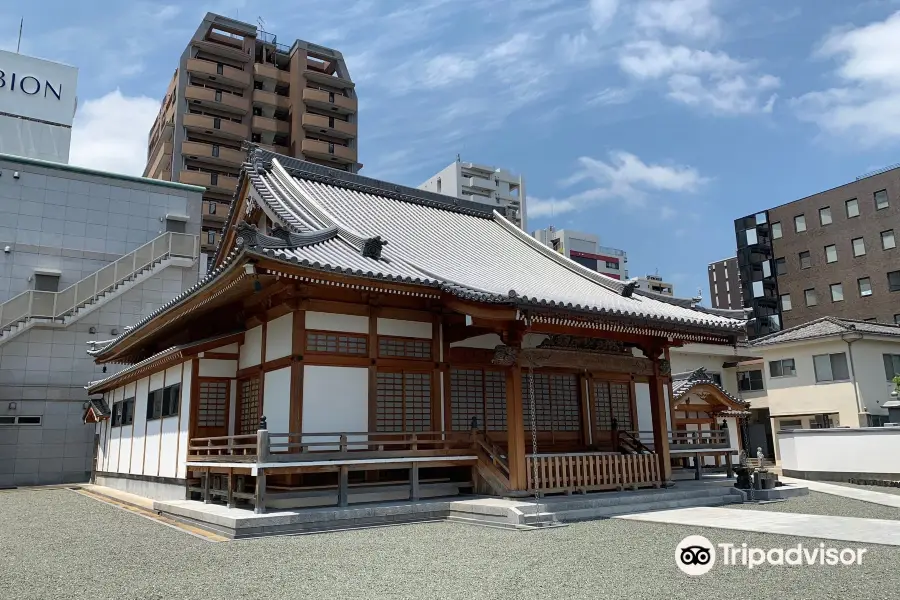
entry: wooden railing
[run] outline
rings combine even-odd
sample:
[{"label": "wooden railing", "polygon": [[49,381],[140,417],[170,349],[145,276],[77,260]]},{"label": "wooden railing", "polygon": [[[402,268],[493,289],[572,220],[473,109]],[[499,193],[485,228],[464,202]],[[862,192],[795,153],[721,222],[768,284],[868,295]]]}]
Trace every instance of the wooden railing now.
[{"label": "wooden railing", "polygon": [[312,433],[271,433],[266,430],[260,430],[253,434],[199,438],[191,438],[189,446],[188,461],[195,462],[286,462],[308,460],[387,458],[414,456],[439,456],[456,450],[472,448],[472,438],[470,432],[334,432]]},{"label": "wooden railing", "polygon": [[527,485],[530,492],[544,493],[565,492],[581,492],[603,490],[646,487],[660,487],[662,480],[657,454],[622,455],[618,454],[584,453],[571,454],[544,454],[527,456]]},{"label": "wooden railing", "polygon": [[[667,431],[667,437],[669,444],[670,450],[726,449],[730,447],[730,438],[728,430],[715,429],[711,430],[673,430]],[[635,431],[633,432],[623,432],[636,439],[650,449],[654,450],[654,433],[650,431]]]}]

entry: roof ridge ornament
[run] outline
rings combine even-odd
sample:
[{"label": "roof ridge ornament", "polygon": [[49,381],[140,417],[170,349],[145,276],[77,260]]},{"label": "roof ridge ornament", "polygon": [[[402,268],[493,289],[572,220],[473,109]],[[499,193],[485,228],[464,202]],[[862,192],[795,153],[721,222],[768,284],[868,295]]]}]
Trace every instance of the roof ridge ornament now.
[{"label": "roof ridge ornament", "polygon": [[382,248],[389,243],[387,241],[382,239],[380,235],[374,237],[368,238],[363,241],[361,252],[362,256],[378,260],[382,258]]}]

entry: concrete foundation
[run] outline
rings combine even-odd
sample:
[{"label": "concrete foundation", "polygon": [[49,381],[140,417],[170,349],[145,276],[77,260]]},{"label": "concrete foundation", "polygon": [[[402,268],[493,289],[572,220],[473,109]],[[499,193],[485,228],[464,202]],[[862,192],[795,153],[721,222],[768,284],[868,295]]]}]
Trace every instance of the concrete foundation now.
[{"label": "concrete foundation", "polygon": [[185,496],[185,485],[184,480],[156,478],[142,478],[138,476],[123,477],[112,474],[103,474],[97,473],[95,479],[95,485],[105,487],[150,499],[162,501],[183,500]]}]

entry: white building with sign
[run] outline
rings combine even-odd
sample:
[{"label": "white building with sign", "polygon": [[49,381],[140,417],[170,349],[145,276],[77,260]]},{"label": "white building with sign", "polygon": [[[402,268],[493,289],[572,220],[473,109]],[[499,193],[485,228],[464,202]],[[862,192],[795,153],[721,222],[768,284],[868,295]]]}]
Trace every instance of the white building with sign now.
[{"label": "white building with sign", "polygon": [[77,68],[24,55],[0,50],[0,153],[61,163],[68,163],[71,138],[71,130],[76,107]]}]

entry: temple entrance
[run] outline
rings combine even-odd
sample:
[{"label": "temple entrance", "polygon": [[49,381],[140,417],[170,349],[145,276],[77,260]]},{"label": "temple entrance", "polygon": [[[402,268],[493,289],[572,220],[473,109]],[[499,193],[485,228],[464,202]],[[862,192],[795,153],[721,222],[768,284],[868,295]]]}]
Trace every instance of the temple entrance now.
[{"label": "temple entrance", "polygon": [[229,434],[230,378],[200,378],[198,387],[199,395],[197,403],[193,403],[191,437],[204,438],[225,436]]}]

